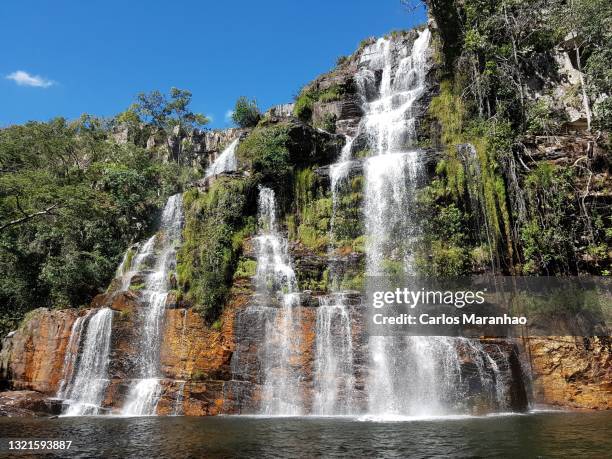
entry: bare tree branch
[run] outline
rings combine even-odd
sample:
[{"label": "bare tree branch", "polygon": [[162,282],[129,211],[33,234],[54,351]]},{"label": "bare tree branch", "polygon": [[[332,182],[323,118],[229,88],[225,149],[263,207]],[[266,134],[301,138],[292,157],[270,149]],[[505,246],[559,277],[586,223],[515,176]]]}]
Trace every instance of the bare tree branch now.
[{"label": "bare tree branch", "polygon": [[27,214],[23,217],[10,221],[0,226],[0,232],[7,228],[13,226],[23,223],[32,219],[38,216],[51,214],[53,209],[57,207],[57,204],[54,204],[45,209],[31,214]]}]

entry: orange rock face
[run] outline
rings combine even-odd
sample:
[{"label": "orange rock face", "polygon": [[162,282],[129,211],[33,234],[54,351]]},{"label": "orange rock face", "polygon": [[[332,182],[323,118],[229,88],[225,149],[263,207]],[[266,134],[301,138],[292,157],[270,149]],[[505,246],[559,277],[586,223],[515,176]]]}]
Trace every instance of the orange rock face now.
[{"label": "orange rock face", "polygon": [[230,374],[229,363],[233,348],[233,315],[226,311],[220,319],[221,327],[215,329],[205,324],[200,314],[190,309],[173,309],[166,311],[164,331],[160,353],[161,366],[164,376],[171,379],[182,380],[228,379]]},{"label": "orange rock face", "polygon": [[[263,377],[258,359],[262,344],[261,330],[253,329],[258,323],[239,319],[252,298],[252,291],[245,285],[234,289],[219,321],[213,326],[205,323],[200,314],[190,309],[167,309],[163,327],[163,337],[160,353],[162,394],[158,404],[158,414],[199,416],[256,411],[261,402]],[[612,409],[612,341],[608,338],[538,337],[525,340],[525,352],[530,358],[535,402],[568,407],[598,409]],[[39,309],[32,313],[19,330],[4,340],[0,358],[0,375],[13,389],[34,391],[54,396],[62,376],[66,351],[75,319],[87,311]],[[122,407],[132,379],[136,377],[137,343],[143,306],[135,292],[121,292],[97,297],[93,305],[111,307],[114,311],[109,370],[110,382],[103,405],[118,413]],[[315,343],[316,307],[297,306],[294,311],[299,325],[295,330],[300,339],[292,343],[296,348],[289,366],[301,370],[300,388],[306,407],[312,404]],[[232,375],[231,361],[239,352],[243,374]],[[354,323],[354,341],[357,348],[363,324],[358,321]],[[363,387],[364,376],[362,365],[356,367],[356,382]],[[251,338],[238,345],[236,332],[251,334]],[[282,320],[282,314],[278,314],[277,320]]]},{"label": "orange rock face", "polygon": [[236,312],[245,306],[248,295],[234,292],[230,298],[216,326],[212,327],[206,324],[200,314],[190,309],[170,309],[166,311],[160,357],[162,373],[167,378],[162,383],[163,389],[158,408],[158,414],[180,414],[197,416],[218,414],[229,411],[225,406],[227,394],[225,384],[231,377],[230,361],[235,347],[234,332],[234,323]]},{"label": "orange rock face", "polygon": [[596,409],[612,409],[612,339],[607,337],[581,338],[559,336],[561,337],[545,337],[529,338],[526,345],[531,361],[535,402],[566,407]]},{"label": "orange rock face", "polygon": [[41,308],[31,312],[29,318],[14,335],[4,340],[0,357],[0,372],[3,379],[7,380],[11,387],[22,390],[33,390],[49,395],[55,395],[62,376],[65,351],[70,339],[72,326],[80,311],[74,309],[66,310],[52,310]]}]

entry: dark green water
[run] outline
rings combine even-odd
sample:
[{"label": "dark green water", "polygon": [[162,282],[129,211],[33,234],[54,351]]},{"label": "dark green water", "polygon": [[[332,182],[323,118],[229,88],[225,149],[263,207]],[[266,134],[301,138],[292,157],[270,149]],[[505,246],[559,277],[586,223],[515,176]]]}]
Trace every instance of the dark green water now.
[{"label": "dark green water", "polygon": [[193,418],[185,417],[115,418],[110,417],[42,419],[4,418],[0,420],[1,457],[41,457],[41,452],[16,453],[7,451],[9,439],[73,440],[70,450],[47,453],[44,457],[115,457],[120,458],[245,457],[308,457],[531,457],[612,457],[612,413],[588,413],[540,412],[531,414],[472,418],[416,420],[400,422],[381,422],[336,418],[263,418],[241,417]]}]

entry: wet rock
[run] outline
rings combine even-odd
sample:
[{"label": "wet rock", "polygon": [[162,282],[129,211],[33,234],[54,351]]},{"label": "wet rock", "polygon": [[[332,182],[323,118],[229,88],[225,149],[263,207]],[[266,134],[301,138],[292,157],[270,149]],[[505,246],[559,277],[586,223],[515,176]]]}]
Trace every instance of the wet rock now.
[{"label": "wet rock", "polygon": [[290,161],[297,166],[306,166],[312,164],[330,164],[337,158],[345,141],[343,136],[333,134],[320,130],[315,129],[311,126],[293,118],[287,125],[288,129],[287,134],[289,138],[287,146],[290,156]]},{"label": "wet rock", "polygon": [[50,310],[43,307],[30,312],[18,330],[10,336],[3,340],[0,356],[0,374],[6,386],[16,389],[34,390],[49,395],[55,394],[62,376],[64,354],[70,338],[72,326],[76,318],[81,312],[75,309],[59,310]]},{"label": "wet rock", "polygon": [[612,340],[608,337],[593,337],[589,338],[562,336],[556,337],[532,337],[527,339],[525,346],[531,363],[534,399],[536,403],[579,408],[602,409],[612,409]]},{"label": "wet rock", "polygon": [[214,327],[205,323],[201,315],[193,310],[181,309],[166,310],[166,315],[160,352],[161,369],[165,377],[176,380],[194,380],[198,381],[211,379],[220,380],[229,380],[231,372],[229,366],[233,345],[233,328],[234,316],[228,311],[224,312]]},{"label": "wet rock", "polygon": [[29,416],[27,417],[38,416],[51,416],[61,414],[62,408],[62,404],[61,400],[50,398],[44,394],[36,391],[24,390],[18,391],[8,391],[0,393],[0,416],[16,417]]}]

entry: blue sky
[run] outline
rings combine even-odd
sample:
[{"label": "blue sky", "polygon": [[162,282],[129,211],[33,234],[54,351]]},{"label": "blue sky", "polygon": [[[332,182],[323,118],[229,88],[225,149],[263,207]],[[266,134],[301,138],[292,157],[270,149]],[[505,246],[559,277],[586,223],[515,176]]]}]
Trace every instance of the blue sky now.
[{"label": "blue sky", "polygon": [[229,127],[226,115],[239,95],[255,97],[261,109],[291,100],[303,84],[333,67],[338,56],[350,54],[364,37],[382,35],[392,30],[409,28],[425,21],[425,11],[408,12],[398,0],[335,0],[197,1],[117,0],[91,1],[3,0],[0,9],[0,127],[32,120],[47,120],[55,116],[74,118],[85,112],[108,117],[125,109],[139,92],[157,89],[167,92],[171,86],[193,91],[192,108],[213,118],[210,127]]}]

